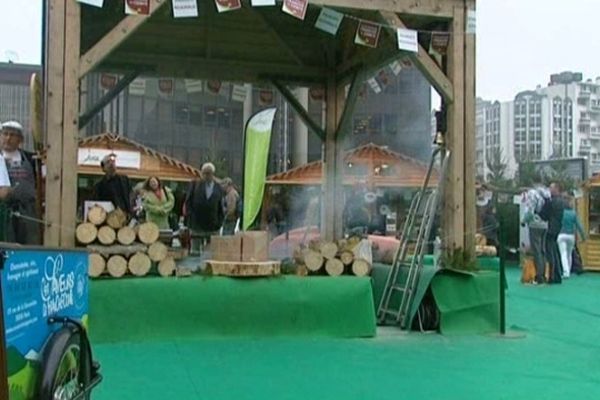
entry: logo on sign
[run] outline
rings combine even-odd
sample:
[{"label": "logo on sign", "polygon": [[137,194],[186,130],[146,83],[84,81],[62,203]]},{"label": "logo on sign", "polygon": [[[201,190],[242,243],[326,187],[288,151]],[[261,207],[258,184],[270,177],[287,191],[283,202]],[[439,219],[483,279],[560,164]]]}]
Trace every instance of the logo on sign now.
[{"label": "logo on sign", "polygon": [[[44,270],[44,276],[42,277],[41,292],[43,314],[43,318],[57,314],[75,304],[74,290],[76,281],[74,271],[63,273],[63,258],[61,254],[55,257],[47,257]],[[83,293],[83,288],[78,288],[79,292]]]}]

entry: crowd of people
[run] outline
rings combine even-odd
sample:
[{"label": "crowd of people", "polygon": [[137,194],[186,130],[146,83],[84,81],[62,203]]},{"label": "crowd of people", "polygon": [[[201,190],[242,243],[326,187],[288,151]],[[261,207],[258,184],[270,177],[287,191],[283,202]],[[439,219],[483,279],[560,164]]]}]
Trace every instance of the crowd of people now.
[{"label": "crowd of people", "polygon": [[[548,188],[538,185],[526,193],[526,210],[521,223],[528,228],[529,236],[529,249],[534,261],[536,273],[534,284],[553,283],[561,283],[563,278],[569,278],[571,274],[577,234],[582,241],[587,239],[581,223],[573,207],[574,199],[562,190],[559,184],[554,182]],[[549,268],[550,273],[546,274],[546,264]]]}]

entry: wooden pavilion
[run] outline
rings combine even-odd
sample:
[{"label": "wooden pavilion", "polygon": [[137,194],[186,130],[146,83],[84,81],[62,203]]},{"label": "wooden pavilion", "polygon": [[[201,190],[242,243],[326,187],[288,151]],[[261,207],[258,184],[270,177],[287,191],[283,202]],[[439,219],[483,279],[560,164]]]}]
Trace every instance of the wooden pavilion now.
[{"label": "wooden pavilion", "polygon": [[[212,0],[198,0],[199,18],[174,19],[170,0],[149,0],[149,15],[124,15],[124,0],[106,0],[102,8],[91,7],[74,0],[49,0],[46,4],[45,79],[45,137],[48,147],[46,218],[50,223],[45,232],[45,244],[71,246],[74,241],[72,233],[75,217],[78,132],[90,118],[140,74],[172,77],[273,83],[308,126],[324,142],[324,202],[323,235],[328,239],[340,234],[342,207],[337,206],[342,198],[343,152],[341,148],[342,139],[350,129],[353,111],[362,82],[379,68],[401,58],[409,58],[443,98],[444,116],[440,130],[451,156],[444,198],[444,225],[448,239],[447,248],[474,248],[475,210],[475,35],[467,30],[467,18],[475,11],[475,0],[310,0],[304,21],[281,12],[281,3],[271,7],[252,7],[249,1],[243,0],[241,9],[219,14]],[[124,75],[115,87],[94,106],[87,110],[80,109],[80,81],[93,71],[112,71]],[[291,92],[289,86],[321,85],[326,90],[326,127],[313,120]],[[380,23],[381,34],[376,48],[355,45],[355,35],[360,20]],[[323,7],[332,8],[345,15],[336,35],[331,35],[313,27]],[[432,33],[447,32],[450,39],[446,53],[439,62],[427,53]],[[417,52],[399,50],[396,28],[419,30]]]}]

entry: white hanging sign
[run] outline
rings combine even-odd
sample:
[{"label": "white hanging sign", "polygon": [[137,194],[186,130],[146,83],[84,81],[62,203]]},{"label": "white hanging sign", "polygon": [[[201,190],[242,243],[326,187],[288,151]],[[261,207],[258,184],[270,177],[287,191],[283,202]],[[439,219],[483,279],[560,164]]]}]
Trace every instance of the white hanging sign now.
[{"label": "white hanging sign", "polygon": [[320,13],[318,18],[315,24],[315,27],[328,33],[335,36],[343,19],[344,15],[332,9],[327,8],[323,8]]},{"label": "white hanging sign", "polygon": [[276,1],[274,0],[251,0],[251,4],[253,7],[270,6],[274,6],[276,5]]},{"label": "white hanging sign", "polygon": [[402,68],[401,64],[397,61],[393,61],[390,65],[390,67],[394,75],[398,76],[400,73],[402,69]]},{"label": "white hanging sign", "polygon": [[203,81],[200,80],[186,79],[184,81],[187,93],[199,93],[203,91]]},{"label": "white hanging sign", "polygon": [[141,169],[141,152],[131,151],[117,150],[97,148],[78,148],[78,165],[100,167],[100,163],[104,157],[105,157],[114,153],[116,166],[118,168]]},{"label": "white hanging sign", "polygon": [[398,49],[418,53],[419,46],[418,41],[418,32],[414,30],[398,28],[397,33]]},{"label": "white hanging sign", "polygon": [[104,0],[76,0],[79,2],[83,4],[85,4],[101,8],[103,7],[103,4]]},{"label": "white hanging sign", "polygon": [[129,94],[132,95],[140,96],[144,96],[146,91],[146,80],[142,78],[138,78],[134,80],[129,84]]},{"label": "white hanging sign", "polygon": [[234,101],[243,102],[246,100],[247,94],[247,90],[245,86],[243,85],[234,84],[232,87],[232,91],[231,98]]},{"label": "white hanging sign", "polygon": [[367,81],[373,91],[377,94],[381,92],[382,90],[379,84],[375,78],[373,77],[367,80]]},{"label": "white hanging sign", "polygon": [[466,33],[469,34],[476,34],[476,10],[468,10],[467,12],[466,25]]},{"label": "white hanging sign", "polygon": [[197,0],[172,0],[173,14],[175,18],[181,18],[198,17],[198,11]]}]

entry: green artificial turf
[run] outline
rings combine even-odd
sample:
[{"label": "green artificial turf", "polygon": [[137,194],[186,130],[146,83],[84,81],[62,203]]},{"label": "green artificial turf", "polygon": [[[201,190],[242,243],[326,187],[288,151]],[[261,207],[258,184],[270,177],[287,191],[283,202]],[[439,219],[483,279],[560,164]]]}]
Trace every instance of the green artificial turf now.
[{"label": "green artificial turf", "polygon": [[[377,338],[363,339],[307,338],[234,338],[187,340],[168,340],[159,335],[158,341],[94,344],[95,356],[102,365],[104,380],[92,396],[92,400],[155,400],[176,399],[261,400],[342,399],[346,400],[387,399],[591,399],[600,398],[600,276],[589,274],[569,279],[559,286],[524,286],[519,283],[519,270],[508,271],[509,289],[507,296],[508,327],[520,338],[499,338],[493,335],[446,336],[434,334],[404,334],[393,328],[380,329]],[[146,329],[151,336],[154,328],[150,326]],[[114,329],[129,329],[126,325]]]}]

